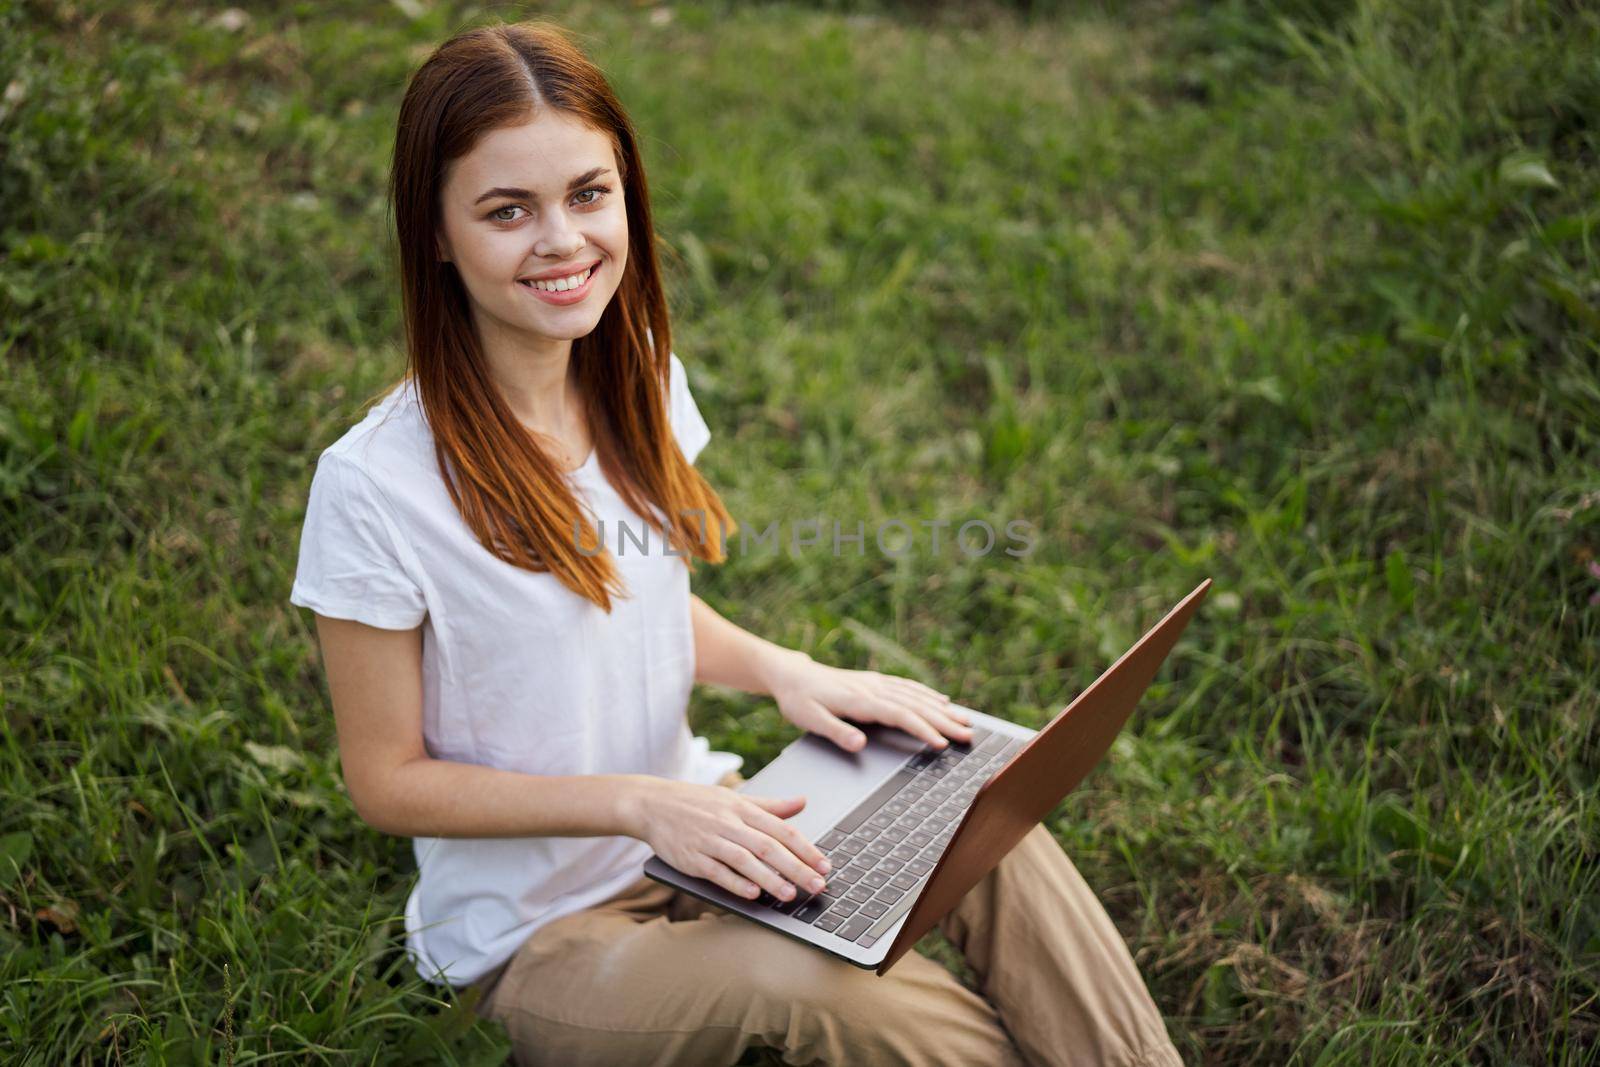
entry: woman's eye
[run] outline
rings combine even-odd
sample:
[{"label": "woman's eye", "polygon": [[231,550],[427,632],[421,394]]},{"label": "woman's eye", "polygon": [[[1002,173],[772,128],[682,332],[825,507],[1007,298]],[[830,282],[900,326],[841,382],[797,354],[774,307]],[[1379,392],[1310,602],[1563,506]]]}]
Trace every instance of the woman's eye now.
[{"label": "woman's eye", "polygon": [[[597,203],[612,191],[610,187],[602,185],[587,188],[578,192],[575,196],[582,197],[588,193],[598,194],[591,198],[580,200],[580,206],[591,206]],[[521,210],[520,205],[508,205],[492,211],[489,217],[492,221],[509,222],[514,221],[514,217],[502,217],[502,212]]]}]

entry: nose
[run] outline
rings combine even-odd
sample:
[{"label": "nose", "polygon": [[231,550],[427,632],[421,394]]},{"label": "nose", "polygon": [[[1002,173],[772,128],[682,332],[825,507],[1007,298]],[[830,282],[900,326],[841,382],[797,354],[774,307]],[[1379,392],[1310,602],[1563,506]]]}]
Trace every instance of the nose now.
[{"label": "nose", "polygon": [[572,258],[584,245],[584,237],[565,212],[558,211],[547,214],[549,222],[545,225],[535,246],[534,251],[536,256],[560,259]]}]

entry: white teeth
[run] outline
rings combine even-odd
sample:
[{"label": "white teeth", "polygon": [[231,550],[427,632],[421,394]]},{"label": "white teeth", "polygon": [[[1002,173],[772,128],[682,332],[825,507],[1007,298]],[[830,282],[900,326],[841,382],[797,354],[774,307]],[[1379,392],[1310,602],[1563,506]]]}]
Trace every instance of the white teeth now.
[{"label": "white teeth", "polygon": [[589,270],[566,278],[547,281],[537,280],[522,283],[539,290],[561,292],[579,287],[593,272],[596,267],[591,267]]}]

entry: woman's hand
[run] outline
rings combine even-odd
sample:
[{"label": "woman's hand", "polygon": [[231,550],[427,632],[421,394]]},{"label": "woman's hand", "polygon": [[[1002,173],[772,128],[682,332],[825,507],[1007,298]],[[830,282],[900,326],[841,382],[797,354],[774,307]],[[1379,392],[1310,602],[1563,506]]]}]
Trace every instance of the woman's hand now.
[{"label": "woman's hand", "polygon": [[731,789],[660,778],[647,779],[624,807],[628,835],[644,840],[664,860],[683,873],[709,880],[738,896],[754,900],[762,889],[783,900],[793,899],[796,883],[810,892],[821,892],[830,865],[819,849],[784,820],[803,809],[805,797],[771,798],[744,795]]},{"label": "woman's hand", "polygon": [[954,707],[947,696],[913,679],[873,671],[842,669],[818,663],[803,653],[795,653],[770,675],[770,690],[784,718],[803,729],[826,737],[848,751],[857,751],[866,743],[865,735],[843,719],[880,723],[900,728],[936,747],[945,747],[947,737],[963,742],[971,741],[970,716]]}]

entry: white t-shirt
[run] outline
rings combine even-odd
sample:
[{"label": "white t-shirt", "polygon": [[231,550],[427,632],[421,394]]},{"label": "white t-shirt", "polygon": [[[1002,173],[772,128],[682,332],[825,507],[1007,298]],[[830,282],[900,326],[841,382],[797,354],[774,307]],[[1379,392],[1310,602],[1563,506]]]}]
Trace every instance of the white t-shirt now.
[{"label": "white t-shirt", "polygon": [[[711,784],[743,762],[736,754],[711,751],[705,738],[691,737],[685,714],[695,669],[688,569],[683,555],[668,555],[659,534],[624,504],[602,473],[595,453],[569,477],[594,518],[604,522],[603,539],[631,596],[614,598],[611,614],[567,589],[554,575],[515,568],[486,550],[460,517],[437,467],[430,430],[415,390],[402,385],[321,454],[312,481],[290,602],[322,614],[391,629],[422,627],[423,734],[432,757],[545,775],[640,773]],[[639,839],[611,836],[480,839],[414,838],[419,875],[406,907],[408,951],[423,977],[462,986],[493,970],[541,925],[617,894],[638,877],[651,849]],[[711,436],[691,396],[683,366],[674,353],[670,358],[669,407],[672,431],[690,463]]]}]

